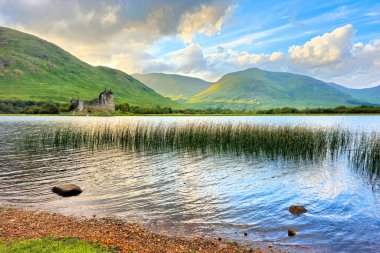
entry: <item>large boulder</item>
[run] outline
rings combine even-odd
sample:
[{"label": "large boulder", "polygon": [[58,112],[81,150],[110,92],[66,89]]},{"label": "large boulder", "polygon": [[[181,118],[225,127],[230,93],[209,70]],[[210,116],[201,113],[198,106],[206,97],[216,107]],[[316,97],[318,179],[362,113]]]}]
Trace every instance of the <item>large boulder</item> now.
[{"label": "large boulder", "polygon": [[82,192],[81,188],[79,186],[72,184],[68,184],[66,185],[62,185],[56,186],[52,188],[52,192],[53,192],[59,195],[64,197],[75,196],[81,194]]},{"label": "large boulder", "polygon": [[300,215],[307,212],[307,209],[303,206],[301,206],[293,205],[289,207],[289,212],[294,215]]}]

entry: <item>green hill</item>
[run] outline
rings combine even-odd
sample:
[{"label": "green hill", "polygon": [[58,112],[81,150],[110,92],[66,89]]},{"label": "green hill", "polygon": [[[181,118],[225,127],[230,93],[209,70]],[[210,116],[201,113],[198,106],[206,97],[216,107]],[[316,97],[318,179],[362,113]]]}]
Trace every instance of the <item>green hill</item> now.
[{"label": "green hill", "polygon": [[69,102],[72,96],[88,99],[96,98],[105,87],[112,89],[116,102],[119,103],[127,102],[132,105],[143,106],[157,106],[155,105],[178,107],[176,103],[160,95],[153,90],[124,72],[106,67],[94,67],[82,61],[55,45],[37,37],[8,28],[0,27],[0,100],[25,100],[38,101]]},{"label": "green hill", "polygon": [[190,97],[208,88],[212,83],[204,81],[204,80],[197,78],[173,74],[153,73],[148,74],[133,74],[132,76],[145,84],[162,95],[176,100]]},{"label": "green hill", "polygon": [[359,89],[355,89],[344,87],[344,86],[333,83],[328,83],[332,86],[349,95],[358,100],[372,104],[379,105],[380,105],[380,85],[375,87]]},{"label": "green hill", "polygon": [[266,71],[255,68],[245,70],[225,75],[218,81],[204,91],[188,99],[186,103],[188,106],[199,107],[226,108],[252,109],[261,108],[288,107],[304,108],[329,107],[344,105],[356,105],[361,103],[351,96],[319,80],[306,76],[282,72],[274,72]]}]

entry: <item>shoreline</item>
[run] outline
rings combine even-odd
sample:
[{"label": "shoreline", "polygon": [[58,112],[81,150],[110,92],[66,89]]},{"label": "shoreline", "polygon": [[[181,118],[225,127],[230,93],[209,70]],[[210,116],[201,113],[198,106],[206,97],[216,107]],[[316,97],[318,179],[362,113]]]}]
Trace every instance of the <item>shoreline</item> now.
[{"label": "shoreline", "polygon": [[41,117],[39,116],[60,117],[134,117],[138,116],[145,117],[143,116],[150,117],[189,117],[193,116],[202,117],[214,117],[212,116],[218,117],[222,116],[231,117],[239,117],[243,116],[256,117],[284,116],[298,116],[302,117],[309,116],[363,116],[380,116],[380,113],[336,113],[326,114],[328,113],[322,114],[305,114],[299,113],[301,114],[138,114],[116,115],[86,115],[64,114],[0,114],[0,117],[5,116],[26,116],[31,117],[36,116]]},{"label": "shoreline", "polygon": [[114,219],[100,219],[94,218],[82,220],[76,217],[42,211],[33,211],[18,207],[0,205],[0,239],[11,241],[23,239],[27,239],[42,238],[52,236],[60,238],[65,237],[71,237],[93,242],[101,243],[107,246],[116,247],[120,248],[121,252],[180,252],[186,253],[193,252],[216,253],[239,252],[243,253],[248,252],[260,253],[275,252],[289,252],[273,248],[272,246],[251,248],[234,242],[227,242],[220,238],[204,238],[202,237],[188,238],[164,235],[148,231],[135,223],[129,223]]}]

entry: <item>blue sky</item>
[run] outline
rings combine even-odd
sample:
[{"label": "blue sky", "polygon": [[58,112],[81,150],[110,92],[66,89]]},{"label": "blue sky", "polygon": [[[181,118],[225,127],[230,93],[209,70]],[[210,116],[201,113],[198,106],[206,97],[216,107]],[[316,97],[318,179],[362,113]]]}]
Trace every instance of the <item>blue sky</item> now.
[{"label": "blue sky", "polygon": [[57,44],[92,65],[104,65],[120,69],[130,73],[166,72],[194,76],[214,81],[226,73],[254,67],[275,71],[286,71],[303,74],[357,88],[380,85],[380,1],[351,1],[343,0],[321,1],[299,1],[197,0],[144,0],[138,1],[124,0],[64,0],[0,0],[0,24],[34,34]]},{"label": "blue sky", "polygon": [[[302,44],[311,38],[333,30],[338,27],[351,24],[355,27],[356,33],[353,41],[368,42],[376,38],[380,38],[380,1],[327,1],[321,4],[320,1],[251,1],[246,0],[234,2],[235,4],[232,15],[227,19],[220,34],[211,37],[203,35],[197,35],[194,42],[200,44],[204,48],[211,49],[221,44],[232,43],[242,38],[256,35],[258,38],[253,40],[252,43],[242,44],[236,47],[237,50],[246,50],[251,53],[270,53],[274,51],[287,51],[289,46]],[[183,48],[184,43],[174,37],[172,41],[164,40],[156,45],[162,53]]]}]

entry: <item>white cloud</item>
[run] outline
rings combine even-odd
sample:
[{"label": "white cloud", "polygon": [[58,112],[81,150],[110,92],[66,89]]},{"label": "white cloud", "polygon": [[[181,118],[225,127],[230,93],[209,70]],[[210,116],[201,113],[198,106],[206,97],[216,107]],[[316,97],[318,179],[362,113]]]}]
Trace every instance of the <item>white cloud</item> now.
[{"label": "white cloud", "polygon": [[330,77],[334,81],[349,85],[353,87],[364,87],[378,85],[380,84],[380,73],[379,69],[380,53],[380,40],[376,40],[367,44],[357,43],[353,45],[350,57],[338,63],[334,67],[336,73],[333,73],[334,70],[330,70],[324,69],[328,78]]},{"label": "white cloud", "polygon": [[333,81],[345,85],[358,88],[362,87],[380,85],[380,40],[376,40],[372,42],[365,44],[361,42],[353,43],[354,29],[351,25],[345,25],[330,32],[314,38],[302,45],[296,45],[289,47],[288,54],[278,51],[267,54],[257,54],[246,51],[237,51],[231,48],[227,48],[220,46],[206,52],[199,45],[191,44],[185,49],[172,54],[170,59],[152,59],[143,71],[149,73],[152,66],[158,67],[162,71],[172,73],[188,74],[210,80],[215,80],[226,73],[240,70],[252,67],[257,67],[274,71],[287,71],[296,73],[309,75],[325,81]]},{"label": "white cloud", "polygon": [[116,23],[117,22],[118,14],[119,10],[120,12],[120,6],[107,6],[104,14],[101,19],[101,23],[106,26],[112,25]]},{"label": "white cloud", "polygon": [[186,13],[182,16],[180,24],[178,28],[180,33],[180,36],[182,40],[189,43],[193,41],[194,37],[197,33],[206,35],[210,36],[221,31],[223,23],[225,19],[230,13],[232,9],[231,7],[227,8],[222,8],[218,5],[201,5],[199,9],[193,12]]},{"label": "white cloud", "polygon": [[[303,44],[290,46],[286,52],[255,53],[254,49],[258,44],[258,39],[280,35],[293,25],[288,24],[251,34],[246,34],[250,29],[235,31],[234,35],[220,36],[217,41],[222,42],[204,50],[197,39],[199,35],[206,36],[213,36],[220,33],[234,8],[235,0],[203,0],[181,1],[153,0],[136,1],[132,0],[67,0],[63,1],[51,0],[0,0],[0,24],[31,33],[57,44],[83,60],[95,65],[105,65],[121,69],[129,73],[138,72],[165,72],[186,74],[214,80],[226,73],[252,67],[257,67],[278,71],[284,70],[309,75],[327,81],[333,81],[354,87],[362,87],[380,84],[380,40],[353,43],[355,31],[352,25],[345,25],[323,35],[312,38]],[[148,53],[155,43],[163,38],[180,39],[186,47],[163,57],[157,57]],[[319,20],[323,17],[328,20],[333,20],[338,17],[330,17],[326,15],[314,18]],[[283,41],[290,36],[283,37],[277,36],[274,40]],[[302,22],[306,25],[316,21],[311,19]],[[237,50],[243,45],[244,51]],[[239,38],[234,37],[241,34],[245,35]],[[346,11],[344,15],[351,14]]]},{"label": "white cloud", "polygon": [[256,65],[261,65],[265,63],[274,62],[278,61],[285,56],[282,52],[275,52],[271,54],[251,54],[246,51],[244,51],[239,53],[238,54],[236,58],[237,63],[238,63],[243,66]]},{"label": "white cloud", "polygon": [[171,58],[165,60],[161,58],[155,58],[149,59],[142,70],[142,72],[157,72],[176,73],[195,76],[209,80],[216,81],[221,75],[245,68],[259,66],[275,70],[274,66],[276,66],[284,60],[285,56],[282,52],[275,52],[271,54],[251,54],[245,51],[241,52],[238,52],[231,49],[226,49],[220,46],[216,48],[215,52],[205,55],[203,50],[199,44],[190,44],[184,49],[171,54]]},{"label": "white cloud", "polygon": [[212,35],[221,31],[223,22],[230,12],[234,0],[203,0],[181,1],[151,0],[138,1],[130,0],[67,0],[63,1],[47,0],[0,0],[0,24],[36,35],[52,42],[91,64],[98,64],[118,67],[125,71],[130,73],[142,68],[141,66],[146,59],[144,52],[149,50],[156,42],[166,37],[176,37],[181,38],[187,43],[191,43],[196,34]]},{"label": "white cloud", "polygon": [[156,72],[179,73],[193,75],[195,75],[208,69],[208,63],[206,59],[203,54],[202,48],[196,44],[190,44],[184,49],[177,52],[173,54],[171,58],[167,60],[160,58],[155,58],[147,59],[141,72]]},{"label": "white cloud", "polygon": [[338,62],[343,58],[349,56],[352,45],[352,39],[354,32],[352,25],[347,25],[336,29],[330,33],[325,33],[324,35],[315,37],[301,46],[293,46],[289,48],[289,54],[290,58],[293,62],[297,64],[306,65],[311,68],[321,66],[327,65]]},{"label": "white cloud", "polygon": [[327,81],[331,81],[357,88],[372,86],[380,84],[380,72],[376,63],[380,60],[380,42],[378,40],[365,44],[361,42],[353,43],[354,29],[352,25],[347,25],[338,28],[331,32],[314,38],[300,46],[293,46],[289,48],[289,61],[286,63],[289,70],[299,73],[306,74]]},{"label": "white cloud", "polygon": [[174,63],[177,67],[177,71],[184,73],[190,73],[199,71],[204,70],[207,66],[207,62],[203,54],[202,48],[198,45],[194,44],[191,44],[186,48],[179,54],[174,57],[173,60]]},{"label": "white cloud", "polygon": [[270,61],[275,61],[279,60],[284,57],[284,54],[281,52],[275,52],[271,54],[269,58]]}]

